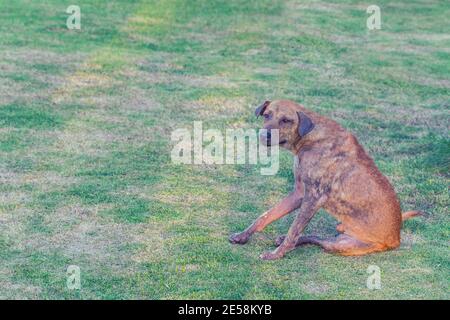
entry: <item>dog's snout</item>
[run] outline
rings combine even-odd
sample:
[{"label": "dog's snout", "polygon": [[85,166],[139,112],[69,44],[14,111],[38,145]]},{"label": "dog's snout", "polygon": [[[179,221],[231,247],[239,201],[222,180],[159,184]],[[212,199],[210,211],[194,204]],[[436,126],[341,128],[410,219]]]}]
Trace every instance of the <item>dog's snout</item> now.
[{"label": "dog's snout", "polygon": [[260,141],[264,144],[268,146],[270,146],[272,141],[272,128],[263,128],[265,129],[260,132]]}]

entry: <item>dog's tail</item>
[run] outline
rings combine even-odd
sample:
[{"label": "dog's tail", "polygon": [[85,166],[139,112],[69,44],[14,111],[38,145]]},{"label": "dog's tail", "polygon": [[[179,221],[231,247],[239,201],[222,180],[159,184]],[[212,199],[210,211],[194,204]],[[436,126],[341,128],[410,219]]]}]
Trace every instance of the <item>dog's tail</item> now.
[{"label": "dog's tail", "polygon": [[403,213],[402,214],[402,221],[404,221],[417,216],[425,216],[425,214],[423,212],[419,211],[408,211]]}]

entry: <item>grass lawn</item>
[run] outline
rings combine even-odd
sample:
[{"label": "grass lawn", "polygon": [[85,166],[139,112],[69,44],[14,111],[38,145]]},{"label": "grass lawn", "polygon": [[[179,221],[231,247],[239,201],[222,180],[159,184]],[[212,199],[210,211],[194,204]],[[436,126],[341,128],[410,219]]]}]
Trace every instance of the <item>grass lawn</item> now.
[{"label": "grass lawn", "polygon": [[[369,31],[366,26],[368,1],[232,0],[60,1],[0,0],[0,299],[23,299],[332,299],[450,299],[449,211],[450,35],[448,27],[449,1],[375,1],[381,9],[382,30]],[[310,246],[297,249],[279,261],[263,262],[258,254],[273,248],[274,237],[287,231],[293,216],[278,221],[243,246],[232,246],[227,239],[230,233],[240,231],[292,189],[292,157],[283,151],[277,176],[260,176],[260,167],[249,165],[172,165],[170,132],[178,128],[192,128],[194,121],[203,121],[204,128],[259,128],[262,122],[254,117],[253,108],[264,99],[289,98],[341,123],[355,134],[397,190],[404,210],[418,209],[428,212],[428,217],[406,221],[402,231],[402,245],[398,250],[361,257],[337,257]],[[334,235],[336,221],[324,212],[318,213],[307,228],[307,234]],[[70,3],[81,6],[81,31],[66,29],[66,8]],[[81,267],[81,290],[69,290],[66,286],[66,269],[70,264]],[[378,265],[381,270],[382,290],[368,290],[366,284],[368,265]]]}]

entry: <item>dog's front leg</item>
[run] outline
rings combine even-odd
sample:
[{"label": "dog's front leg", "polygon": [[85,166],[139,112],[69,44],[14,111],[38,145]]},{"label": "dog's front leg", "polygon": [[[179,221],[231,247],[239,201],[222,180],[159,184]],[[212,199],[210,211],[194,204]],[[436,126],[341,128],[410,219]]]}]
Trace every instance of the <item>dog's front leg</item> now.
[{"label": "dog's front leg", "polygon": [[281,258],[288,252],[294,249],[296,246],[297,241],[301,235],[302,232],[311,219],[319,209],[321,205],[322,201],[308,197],[305,197],[301,206],[298,214],[288,231],[287,235],[282,244],[273,251],[269,251],[262,254],[260,257],[265,260],[273,260]]},{"label": "dog's front leg", "polygon": [[279,219],[294,210],[301,206],[302,198],[302,193],[297,190],[290,193],[290,194],[274,207],[260,216],[257,220],[245,230],[242,232],[231,235],[229,239],[230,242],[236,244],[245,244],[250,238],[253,233],[262,231],[265,227],[274,221]]}]

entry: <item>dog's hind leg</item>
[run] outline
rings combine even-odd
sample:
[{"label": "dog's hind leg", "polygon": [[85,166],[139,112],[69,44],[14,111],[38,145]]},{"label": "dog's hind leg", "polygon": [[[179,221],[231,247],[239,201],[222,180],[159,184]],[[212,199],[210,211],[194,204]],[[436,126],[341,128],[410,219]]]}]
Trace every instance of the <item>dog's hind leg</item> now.
[{"label": "dog's hind leg", "polygon": [[[281,245],[281,244],[284,240],[286,236],[287,235],[280,235],[282,236],[278,236],[275,241],[275,245],[277,246]],[[339,233],[344,233],[345,231],[345,229],[342,223],[340,223],[336,225],[336,231]]]},{"label": "dog's hind leg", "polygon": [[[352,256],[370,254],[368,253],[383,251],[388,249],[389,247],[378,244],[365,243],[346,234],[342,234],[337,237],[329,239],[322,239],[316,236],[304,236],[300,237],[296,243],[296,247],[309,244],[321,246],[326,252],[347,256]],[[276,239],[276,245],[280,245],[284,240],[285,236],[281,236]]]},{"label": "dog's hind leg", "polygon": [[[310,244],[320,245],[319,244],[318,242],[322,239],[316,236],[301,236],[296,243],[296,247],[303,245]],[[275,240],[275,244],[277,247],[281,245],[284,241],[286,237],[286,235],[280,235],[282,236],[278,236]]]}]

